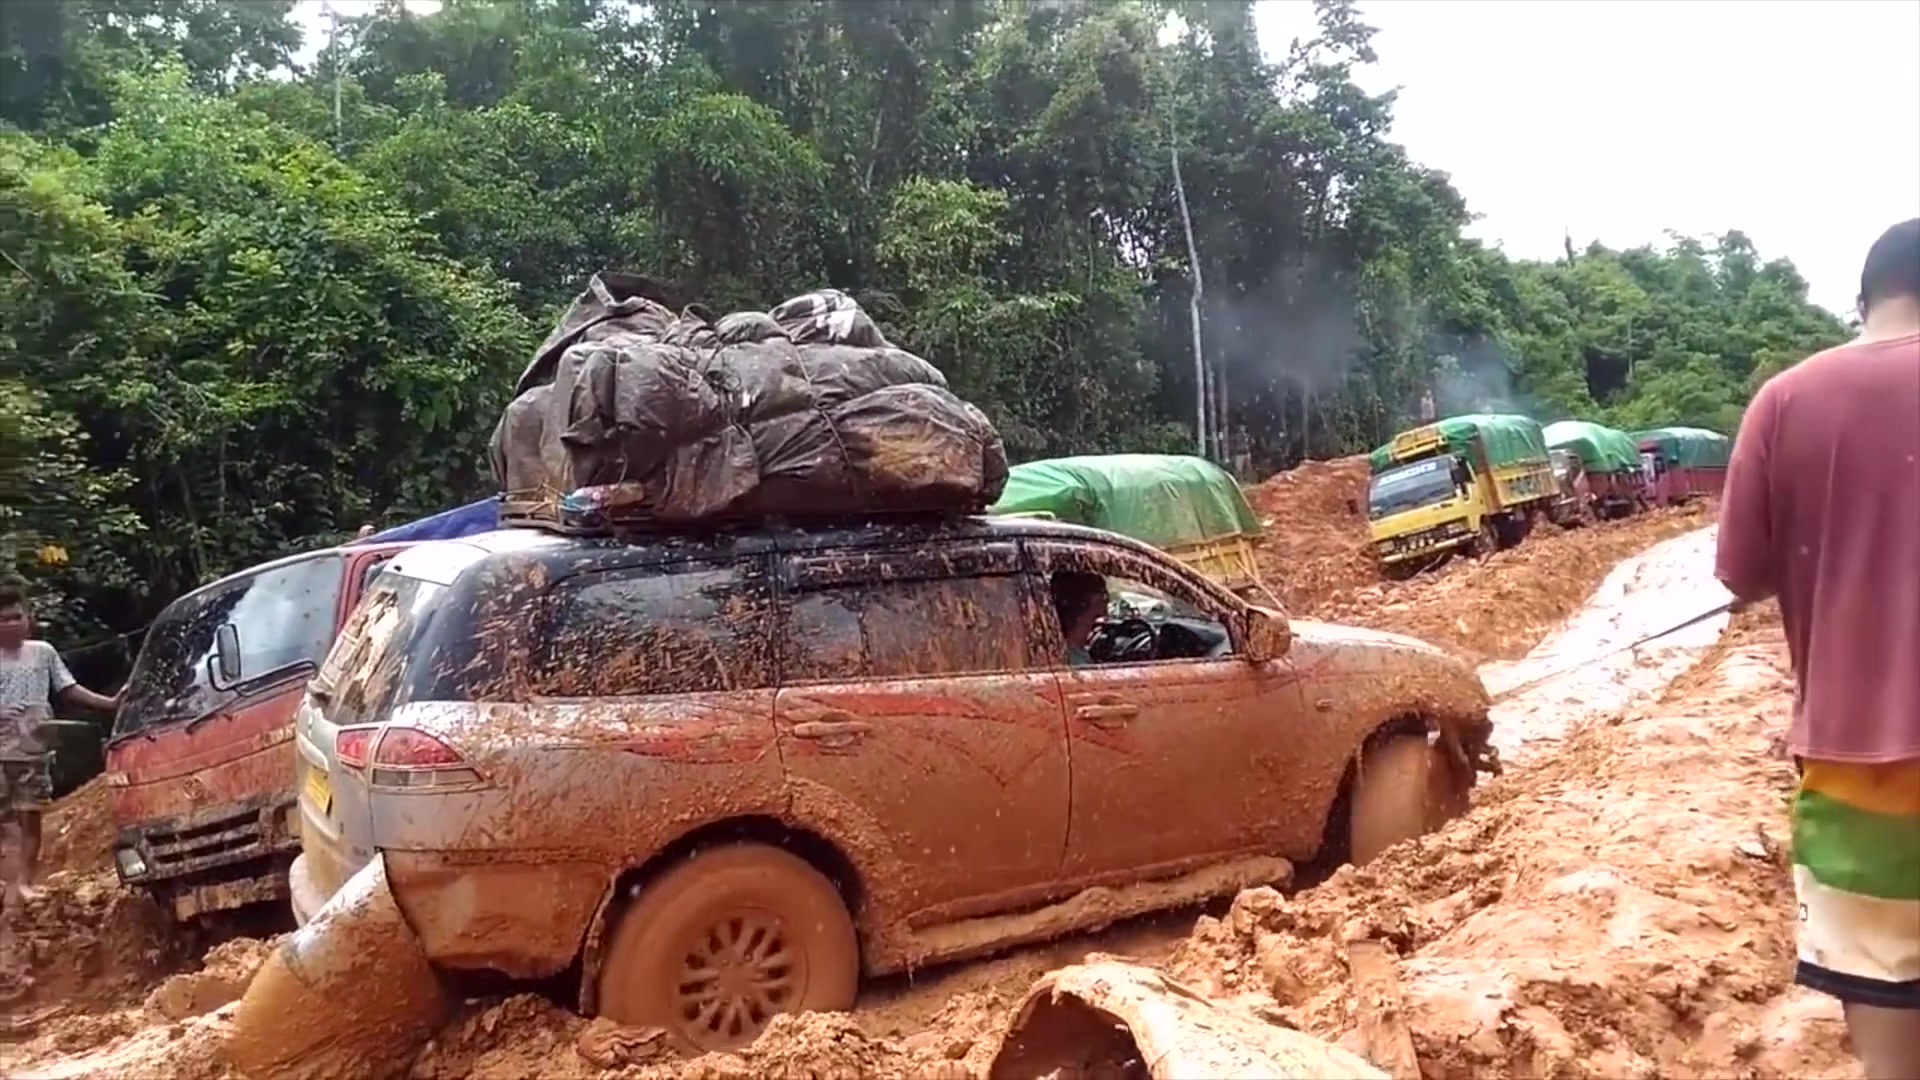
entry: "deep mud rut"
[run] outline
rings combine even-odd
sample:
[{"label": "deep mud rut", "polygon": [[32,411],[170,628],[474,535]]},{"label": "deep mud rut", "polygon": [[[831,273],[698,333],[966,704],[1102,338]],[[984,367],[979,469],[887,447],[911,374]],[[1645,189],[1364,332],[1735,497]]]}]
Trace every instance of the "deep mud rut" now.
[{"label": "deep mud rut", "polygon": [[[1791,988],[1791,889],[1783,849],[1793,770],[1768,751],[1791,702],[1778,626],[1750,613],[1725,632],[1715,622],[1517,696],[1497,713],[1502,748],[1515,768],[1476,793],[1474,811],[1442,832],[1291,897],[1259,888],[1203,913],[1176,912],[978,962],[869,985],[855,1014],[783,1018],[746,1054],[667,1062],[637,1034],[579,1018],[531,994],[470,1004],[415,1061],[414,1077],[626,1076],[688,1079],[749,1074],[981,1077],[1018,998],[1042,972],[1104,952],[1156,965],[1199,991],[1333,1041],[1352,1039],[1361,1017],[1347,968],[1345,941],[1375,938],[1396,958],[1409,1023],[1425,1076],[1854,1076],[1836,1006]],[[1703,510],[1667,512],[1607,527],[1537,535],[1521,548],[1397,584],[1327,573],[1300,612],[1418,634],[1458,647],[1469,640],[1495,694],[1723,601],[1707,576],[1711,540]],[[0,983],[9,1023],[0,1030],[0,1072],[15,1076],[224,1075],[209,1046],[263,945],[236,941],[207,956],[202,971],[162,978],[182,960],[154,943],[152,914],[113,888],[111,873],[81,857],[53,878],[42,908],[27,911],[34,985],[22,986],[14,965]],[[1612,570],[1621,556],[1677,535]]]}]

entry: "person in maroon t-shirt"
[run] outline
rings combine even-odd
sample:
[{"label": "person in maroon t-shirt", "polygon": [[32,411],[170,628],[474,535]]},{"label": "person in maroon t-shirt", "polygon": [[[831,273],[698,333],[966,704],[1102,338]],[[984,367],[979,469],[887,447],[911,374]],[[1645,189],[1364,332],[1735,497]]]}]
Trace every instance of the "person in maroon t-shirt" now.
[{"label": "person in maroon t-shirt", "polygon": [[1857,340],[1817,355],[1766,382],[1745,413],[1733,451],[1720,516],[1716,574],[1741,601],[1778,597],[1796,680],[1796,701],[1788,743],[1802,770],[1793,823],[1794,877],[1800,917],[1797,982],[1840,998],[1854,1046],[1871,1080],[1920,1079],[1920,218],[1891,227],[1868,252],[1861,287],[1862,330]]}]

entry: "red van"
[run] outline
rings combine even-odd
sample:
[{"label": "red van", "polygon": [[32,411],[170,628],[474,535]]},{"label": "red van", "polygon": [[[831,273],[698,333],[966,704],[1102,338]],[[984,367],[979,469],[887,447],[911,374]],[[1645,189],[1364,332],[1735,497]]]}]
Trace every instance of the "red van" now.
[{"label": "red van", "polygon": [[175,600],[152,625],[135,661],[105,754],[112,815],[117,829],[114,858],[121,881],[149,891],[179,922],[288,896],[286,872],[299,846],[298,812],[290,780],[293,772],[292,721],[304,688],[371,579],[407,543],[384,543],[323,549],[270,562],[223,578]]}]

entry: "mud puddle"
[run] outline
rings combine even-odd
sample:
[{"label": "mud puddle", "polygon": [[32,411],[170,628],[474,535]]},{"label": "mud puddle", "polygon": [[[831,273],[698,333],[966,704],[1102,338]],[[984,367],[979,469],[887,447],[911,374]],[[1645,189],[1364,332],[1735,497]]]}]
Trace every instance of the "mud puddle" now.
[{"label": "mud puddle", "polygon": [[1558,744],[1572,727],[1595,715],[1614,713],[1657,694],[1706,654],[1722,636],[1730,618],[1723,613],[1617,655],[1605,656],[1627,644],[1668,629],[1726,603],[1730,596],[1711,574],[1717,525],[1667,540],[1613,568],[1583,607],[1520,661],[1484,663],[1479,670],[1488,691],[1495,696],[1544,678],[1550,681],[1529,688],[1495,707],[1493,740],[1507,764],[1520,764],[1546,747]]}]

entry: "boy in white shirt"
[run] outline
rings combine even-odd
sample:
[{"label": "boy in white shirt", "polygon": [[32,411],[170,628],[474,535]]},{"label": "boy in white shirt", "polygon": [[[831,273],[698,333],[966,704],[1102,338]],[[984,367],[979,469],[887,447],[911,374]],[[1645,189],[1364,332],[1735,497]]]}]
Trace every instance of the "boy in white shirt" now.
[{"label": "boy in white shirt", "polygon": [[5,907],[12,907],[31,893],[39,855],[41,813],[51,796],[47,754],[38,737],[41,725],[53,717],[53,703],[111,713],[118,707],[118,696],[103,696],[79,685],[50,643],[30,639],[31,622],[25,587],[16,582],[0,581],[0,857],[0,876],[5,882]]}]

